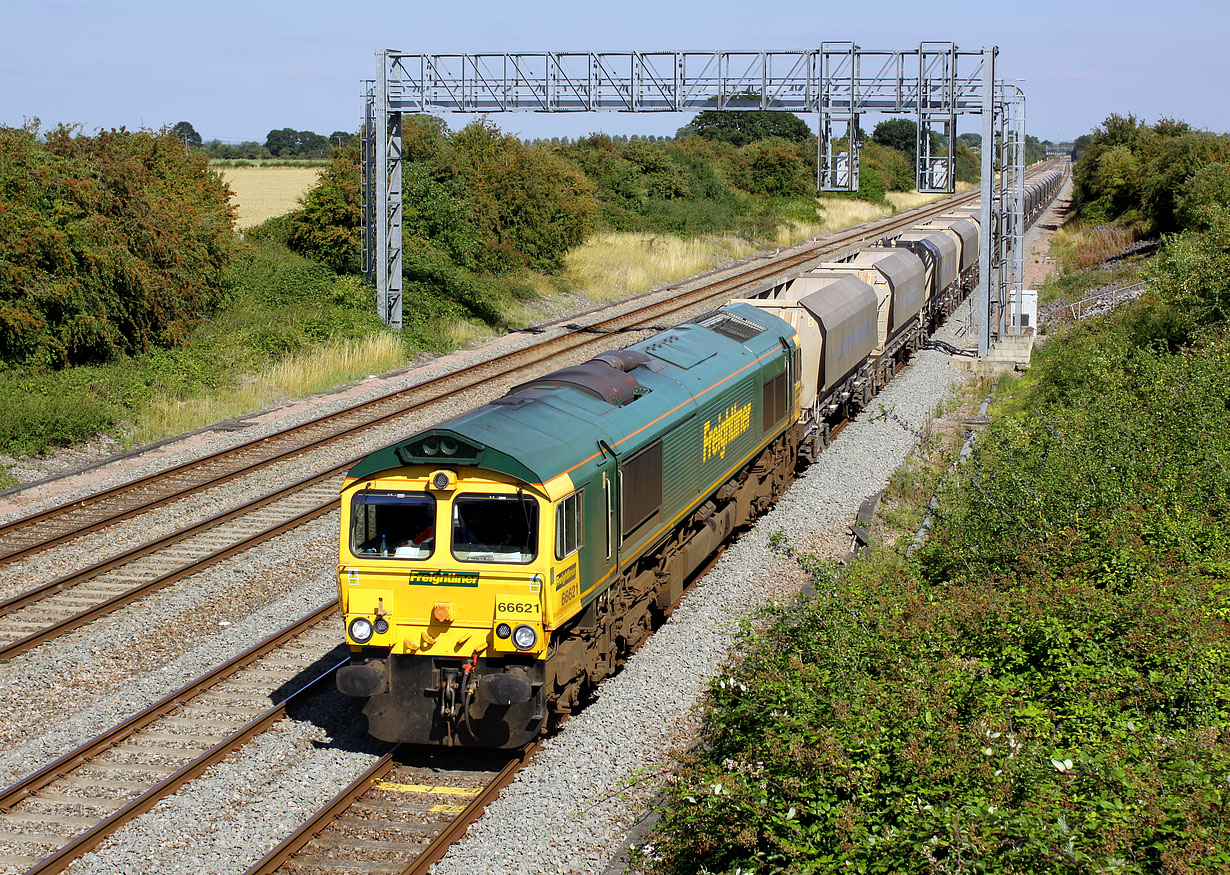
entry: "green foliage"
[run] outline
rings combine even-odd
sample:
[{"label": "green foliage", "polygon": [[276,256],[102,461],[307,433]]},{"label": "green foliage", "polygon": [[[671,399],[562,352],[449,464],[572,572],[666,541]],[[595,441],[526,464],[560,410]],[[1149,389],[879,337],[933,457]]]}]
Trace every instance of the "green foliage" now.
[{"label": "green foliage", "polygon": [[[914,166],[908,156],[895,148],[872,141],[864,142],[860,152],[860,183],[863,184],[862,175],[869,171],[879,175],[885,191],[914,191],[916,183]],[[883,200],[882,196],[877,200]]]},{"label": "green foliage", "polygon": [[232,255],[232,210],[227,201],[228,190],[201,155],[187,150],[167,130],[159,133],[113,130],[86,137],[61,126],[40,141],[33,129],[0,129],[0,193],[6,208],[0,211],[0,362],[43,368],[98,361],[183,342],[192,323],[212,312],[223,300],[221,279]]},{"label": "green foliage", "polygon": [[975,185],[979,183],[981,178],[981,157],[977,149],[981,146],[971,146],[964,142],[958,142],[956,148],[956,158],[955,179],[959,181],[968,182]]},{"label": "green foliage", "polygon": [[1045,160],[1046,154],[1046,148],[1043,142],[1036,137],[1032,135],[1027,134],[1025,140],[1025,147],[1023,156],[1026,166],[1028,166]]},{"label": "green foliage", "polygon": [[[1190,211],[1184,212],[1178,208],[1180,197],[1192,202],[1201,202],[1200,185],[1215,183],[1214,177],[1198,176],[1203,168],[1230,159],[1230,137],[1192,130],[1187,124],[1164,118],[1151,127],[1131,116],[1112,115],[1087,138],[1078,138],[1077,147],[1080,157],[1073,169],[1075,201],[1080,216],[1094,222],[1117,220],[1124,223],[1143,222],[1155,233],[1180,230],[1197,217]],[[1188,181],[1197,177],[1201,180],[1188,189]]]},{"label": "green foliage", "polygon": [[[689,124],[690,132],[709,140],[742,146],[758,141],[777,138],[800,143],[808,142],[813,136],[805,121],[792,113],[773,111],[749,110],[706,110],[697,114]],[[748,105],[759,105],[759,97],[749,98]],[[737,97],[731,105],[738,105]]]},{"label": "green foliage", "polygon": [[967,132],[959,135],[957,138],[959,144],[963,144],[968,148],[972,150],[976,153],[980,151],[982,143],[982,136],[978,133]]},{"label": "green foliage", "polygon": [[741,152],[741,187],[748,192],[779,197],[812,194],[816,189],[814,157],[809,167],[808,158],[814,156],[814,142],[798,143],[782,139],[766,139],[751,143]]},{"label": "green foliage", "polygon": [[299,131],[289,128],[270,130],[264,145],[266,150],[275,157],[325,158],[329,156],[331,149],[329,140],[321,135],[311,131]]},{"label": "green foliage", "polygon": [[[50,447],[68,445],[110,428],[120,418],[121,410],[114,404],[92,392],[66,392],[63,379],[45,377],[39,381],[15,379],[7,374],[0,377],[0,445],[7,454],[20,455],[42,452]],[[70,372],[60,371],[60,376]]]},{"label": "green foliage", "polygon": [[305,194],[301,201],[301,207],[287,217],[288,242],[292,248],[308,254],[335,271],[358,273],[361,269],[362,224],[363,220],[360,185],[359,151],[356,143],[335,151],[329,164],[319,175],[316,185]]},{"label": "green foliage", "polygon": [[215,139],[202,144],[201,151],[211,159],[228,160],[256,161],[270,158],[268,150],[261,144],[254,141],[248,141],[236,144],[223,143]]},{"label": "green foliage", "polygon": [[[901,158],[892,160],[890,168],[886,159],[877,154],[873,161],[883,175],[887,191],[913,191],[916,184],[917,143],[918,131],[916,122],[908,119],[890,119],[876,124],[869,142],[863,144],[864,154],[870,149],[889,149]],[[964,134],[957,138],[955,149],[955,180],[976,183],[980,180],[980,156],[976,151],[981,146],[981,136],[976,134]],[[931,148],[933,154],[944,154],[948,147],[941,136],[932,131]],[[1027,138],[1036,143],[1037,138]]]},{"label": "green foliage", "polygon": [[344,276],[285,248],[285,228],[273,221],[250,233],[221,280],[228,304],[210,319],[195,324],[181,346],[118,357],[103,364],[72,367],[49,373],[24,367],[0,371],[0,451],[13,454],[37,453],[84,440],[103,430],[123,434],[125,424],[133,420],[151,398],[169,393],[187,397],[210,392],[287,355],[329,338],[356,338],[385,330],[375,312],[374,291],[356,276]]},{"label": "green foliage", "polygon": [[894,118],[878,123],[872,132],[871,139],[875,143],[895,149],[905,155],[912,169],[917,165],[917,154],[918,128],[916,122],[906,118]]},{"label": "green foliage", "polygon": [[186,121],[179,121],[171,129],[171,135],[187,147],[192,148],[199,148],[202,144],[202,140],[200,135],[190,123]]},{"label": "green foliage", "polygon": [[1175,222],[1180,228],[1207,229],[1225,220],[1225,210],[1230,207],[1230,163],[1220,161],[1207,164],[1188,177],[1175,194]]},{"label": "green foliage", "polygon": [[499,261],[479,265],[496,270],[525,266],[550,272],[561,267],[564,254],[592,230],[596,212],[591,185],[584,175],[544,147],[527,146],[513,136],[500,133],[493,124],[485,120],[473,122],[449,137],[449,145],[454,149],[458,174],[464,182],[467,199],[481,222],[480,229],[494,245],[486,251],[499,254]]},{"label": "green foliage", "polygon": [[[671,785],[654,851],[664,872],[1076,873],[1216,873],[1230,869],[1230,822],[1224,817],[1230,773],[1230,430],[1230,334],[1226,329],[1228,237],[1209,234],[1170,239],[1149,300],[1105,319],[1085,321],[1037,350],[1029,378],[1000,406],[968,462],[944,481],[930,540],[915,560],[884,548],[840,575],[820,570],[808,601],[770,614],[764,633],[747,632],[713,690],[703,743]],[[1162,314],[1190,316],[1185,346],[1166,344]]]},{"label": "green foliage", "polygon": [[1162,317],[1174,328],[1164,333],[1166,338],[1172,345],[1178,342],[1191,342],[1207,325],[1225,323],[1230,317],[1230,211],[1225,207],[1217,207],[1215,212],[1204,213],[1215,223],[1207,232],[1186,232],[1171,238],[1157,260],[1152,281],[1152,291],[1165,309]]}]

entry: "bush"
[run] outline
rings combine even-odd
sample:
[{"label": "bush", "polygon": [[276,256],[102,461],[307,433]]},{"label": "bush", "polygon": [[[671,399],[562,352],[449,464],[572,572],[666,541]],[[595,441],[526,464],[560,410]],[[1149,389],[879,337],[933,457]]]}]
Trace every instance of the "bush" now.
[{"label": "bush", "polygon": [[[70,394],[59,391],[43,382],[19,381],[22,387],[14,391],[0,389],[0,449],[14,455],[38,453],[52,446],[62,446],[90,437],[113,426],[123,413],[115,404],[89,393]],[[3,378],[4,382],[12,380],[10,376]]]},{"label": "bush", "polygon": [[[841,573],[815,566],[814,596],[769,615],[762,633],[748,631],[712,692],[702,743],[669,786],[652,869],[669,872],[1076,873],[1218,873],[1230,869],[1230,823],[1224,816],[1230,761],[1230,399],[1230,336],[1226,321],[1229,240],[1215,229],[1169,239],[1150,297],[1105,319],[1085,321],[1037,350],[1029,379],[1002,404],[965,465],[943,481],[930,540],[913,560],[888,547]],[[1184,344],[1166,344],[1165,325],[1186,319]]]},{"label": "bush", "polygon": [[1230,221],[1224,213],[1230,206],[1230,162],[1214,162],[1201,167],[1184,182],[1175,196],[1175,217],[1178,227],[1193,229],[1207,229],[1219,223],[1224,224]]},{"label": "bush", "polygon": [[61,126],[40,142],[34,129],[0,129],[0,190],[5,192],[6,209],[0,212],[0,362],[47,368],[98,361],[183,342],[193,322],[212,313],[223,300],[221,279],[232,255],[232,209],[227,202],[228,191],[202,155],[186,149],[168,133],[106,131],[90,138]]},{"label": "bush", "polygon": [[301,198],[301,206],[286,217],[287,241],[292,248],[308,255],[337,272],[358,273],[362,267],[362,232],[363,219],[360,181],[359,151],[356,143],[335,149],[327,167],[320,174],[316,184]]},{"label": "bush", "polygon": [[663,871],[764,872],[1222,872],[1230,865],[1230,827],[1221,814],[1230,764],[1230,585],[1230,446],[1222,438],[1230,429],[1230,338],[1176,355],[1127,347],[1124,324],[1078,332],[1075,348],[1056,340],[1039,351],[1040,387],[1059,377],[1066,385],[1046,403],[1030,398],[1028,418],[998,417],[963,472],[942,491],[938,521],[918,566],[886,550],[840,576],[820,572],[813,599],[772,616],[768,632],[747,637],[735,651],[747,654],[714,685],[703,746],[672,785],[657,848]]},{"label": "bush", "polygon": [[[1186,123],[1163,119],[1150,128],[1131,116],[1112,115],[1092,134],[1073,169],[1075,202],[1080,216],[1093,222],[1145,223],[1152,232],[1180,231],[1197,218],[1192,212],[1180,210],[1180,202],[1200,201],[1199,186],[1217,183],[1214,177],[1201,175],[1202,168],[1226,161],[1230,156],[1230,137],[1192,130]],[[1188,188],[1190,179],[1200,179]]]},{"label": "bush", "polygon": [[806,154],[814,154],[814,149],[802,149],[795,143],[780,139],[769,139],[752,143],[741,152],[742,188],[748,192],[779,197],[812,194],[816,188],[814,159],[809,167]]},{"label": "bush", "polygon": [[537,270],[554,271],[561,267],[564,254],[591,232],[597,211],[589,181],[578,170],[552,153],[549,147],[523,145],[515,136],[501,134],[489,121],[475,121],[449,137],[449,145],[454,151],[459,174],[465,184],[466,200],[478,219],[478,226],[494,245],[484,247],[485,256],[479,260],[479,267],[496,272],[527,266]]}]

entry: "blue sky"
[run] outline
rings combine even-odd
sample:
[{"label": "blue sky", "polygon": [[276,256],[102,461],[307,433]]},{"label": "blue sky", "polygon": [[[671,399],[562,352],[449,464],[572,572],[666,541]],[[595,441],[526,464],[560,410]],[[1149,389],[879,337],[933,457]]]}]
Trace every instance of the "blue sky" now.
[{"label": "blue sky", "polygon": [[[0,56],[0,124],[16,124],[36,116],[46,125],[80,123],[89,131],[102,127],[156,127],[188,119],[205,138],[263,140],[270,129],[355,130],[359,123],[359,81],[375,75],[375,50],[387,47],[413,52],[551,50],[782,49],[813,47],[825,40],[852,40],[867,48],[910,48],[922,40],[954,41],[964,50],[999,45],[1001,75],[1021,79],[1028,98],[1027,131],[1044,139],[1068,139],[1087,131],[1112,112],[1131,112],[1152,122],[1164,114],[1219,132],[1230,131],[1230,54],[1225,45],[1230,15],[1221,5],[1183,0],[1144,3],[1137,0],[1027,4],[914,2],[687,2],[627,0],[612,5],[571,2],[512,3],[489,0],[345,3],[217,0],[207,4],[121,0],[45,0],[7,3],[5,51]],[[594,131],[670,134],[690,116],[602,114],[570,116],[521,114],[492,116],[500,127],[526,136],[579,135]],[[453,128],[465,123],[466,117],[446,116]],[[959,129],[979,130],[973,118]]]}]

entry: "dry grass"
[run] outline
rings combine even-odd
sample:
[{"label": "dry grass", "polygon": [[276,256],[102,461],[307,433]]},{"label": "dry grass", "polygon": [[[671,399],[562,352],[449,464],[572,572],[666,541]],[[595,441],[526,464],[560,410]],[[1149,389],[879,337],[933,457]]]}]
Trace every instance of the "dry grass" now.
[{"label": "dry grass", "polygon": [[[758,245],[738,237],[717,235],[704,235],[692,239],[638,232],[609,232],[595,235],[567,256],[563,281],[549,285],[538,281],[539,291],[548,294],[564,290],[578,290],[597,302],[621,300],[659,286],[679,281],[736,259],[748,257],[756,251]],[[892,209],[884,205],[841,198],[819,198],[823,221],[816,223],[788,221],[779,226],[773,238],[760,243],[783,247],[823,234],[841,230],[891,214]],[[914,196],[924,198],[921,203],[936,196]]]},{"label": "dry grass", "polygon": [[579,289],[595,301],[619,300],[647,291],[656,286],[679,281],[731,260],[750,256],[755,250],[751,243],[735,237],[707,235],[692,239],[638,232],[597,234],[568,254],[565,269],[566,284]]},{"label": "dry grass", "polygon": [[821,198],[820,202],[825,218],[823,230],[828,233],[846,229],[890,214],[891,210],[885,206],[865,201],[836,198]]},{"label": "dry grass", "polygon": [[1065,273],[1080,270],[1102,264],[1112,257],[1121,254],[1134,240],[1134,236],[1130,231],[1118,226],[1106,225],[1090,226],[1078,222],[1067,224],[1056,231],[1052,239],[1052,252],[1056,254]]},{"label": "dry grass", "polygon": [[272,217],[282,215],[296,207],[300,198],[316,181],[321,168],[315,167],[268,166],[264,167],[230,167],[218,168],[218,172],[234,193],[231,201],[238,206],[238,217],[237,226],[241,229],[254,226]]},{"label": "dry grass", "polygon": [[[909,210],[948,196],[944,194],[926,194],[913,191],[911,192],[887,192],[886,197],[898,213]],[[955,185],[956,193],[962,193],[969,190],[972,186],[969,182],[958,181]]]},{"label": "dry grass", "polygon": [[257,374],[243,377],[239,384],[213,392],[207,397],[184,399],[168,396],[154,397],[141,413],[134,439],[143,443],[186,432],[270,406],[284,400],[306,396],[354,381],[370,374],[382,373],[405,363],[406,357],[400,340],[390,332],[355,340],[330,341],[306,351],[288,356]]}]

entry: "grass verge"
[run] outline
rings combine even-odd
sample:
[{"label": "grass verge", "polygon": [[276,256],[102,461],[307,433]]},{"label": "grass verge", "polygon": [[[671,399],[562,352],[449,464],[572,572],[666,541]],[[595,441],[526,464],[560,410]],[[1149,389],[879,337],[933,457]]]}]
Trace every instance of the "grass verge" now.
[{"label": "grass verge", "polygon": [[[556,293],[582,293],[598,303],[622,299],[750,255],[763,246],[780,246],[886,215],[886,207],[845,199],[794,198],[767,202],[748,227],[756,240],[730,234],[704,234],[691,238],[641,232],[596,234],[569,254],[562,275],[550,276],[525,272],[499,277],[473,274],[428,254],[408,257],[406,326],[400,338],[389,334],[375,316],[373,293],[354,277],[340,275],[285,248],[277,219],[251,232],[227,276],[228,302],[221,311],[194,327],[185,346],[53,373],[0,370],[0,452],[16,455],[37,454],[106,432],[127,445],[146,443],[400,366],[422,351],[443,353],[541,318],[545,298]],[[249,170],[255,179],[281,175],[315,176],[316,170],[297,161],[287,166],[231,169],[227,176]]]},{"label": "grass verge", "polygon": [[894,480],[902,529],[915,524],[932,484],[940,484],[936,523],[925,549],[907,559],[902,538],[844,572],[804,557],[815,578],[816,595],[766,616],[764,631],[748,631],[712,693],[702,742],[670,786],[649,869],[660,872],[1033,873],[1225,872],[1230,865],[1230,819],[1225,818],[1230,759],[1230,563],[1230,370],[1230,334],[1221,326],[1176,349],[1149,339],[1156,301],[1145,300],[1113,315],[1066,329],[1037,351],[1030,380],[1000,385],[991,425],[962,469],[945,474],[952,448]]}]

